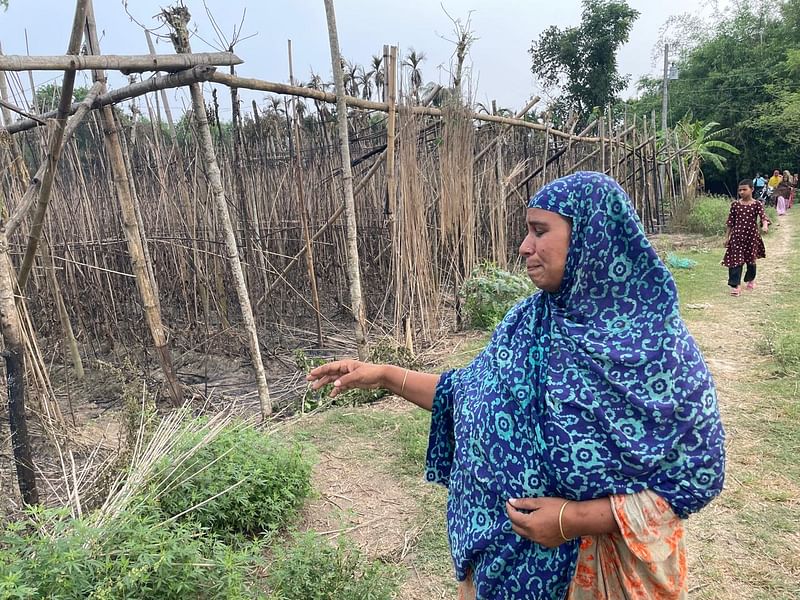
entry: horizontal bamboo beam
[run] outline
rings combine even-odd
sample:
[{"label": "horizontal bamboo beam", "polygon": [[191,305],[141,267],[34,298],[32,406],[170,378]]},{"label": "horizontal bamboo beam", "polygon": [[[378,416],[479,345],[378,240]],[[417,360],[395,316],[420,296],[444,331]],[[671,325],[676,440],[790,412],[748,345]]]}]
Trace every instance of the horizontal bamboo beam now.
[{"label": "horizontal bamboo beam", "polygon": [[125,74],[137,72],[153,71],[176,72],[203,65],[220,66],[230,66],[242,64],[242,60],[231,52],[216,52],[214,53],[198,53],[182,55],[169,54],[165,55],[74,55],[52,56],[32,56],[14,55],[0,56],[0,71],[57,70],[92,70],[101,69],[116,70]]},{"label": "horizontal bamboo beam", "polygon": [[[113,90],[94,99],[91,108],[96,109],[109,104],[114,104],[155,91],[183,86],[207,80],[215,73],[216,67],[203,65],[175,73],[150,78],[146,80]],[[57,111],[52,111],[39,115],[34,119],[20,120],[0,129],[12,134],[31,129],[43,124],[44,120],[56,117]],[[73,103],[70,109],[70,114],[74,114],[82,103]]]},{"label": "horizontal bamboo beam", "polygon": [[[336,103],[336,98],[335,94],[309,88],[277,83],[251,78],[245,78],[216,72],[209,80],[213,82],[236,88],[242,88],[308,98],[328,103]],[[602,139],[598,137],[583,137],[553,129],[545,125],[516,118],[470,112],[468,116],[474,120],[499,123],[512,126],[517,126],[540,131],[547,131],[552,136],[579,142],[592,143],[598,143]],[[345,96],[346,105],[369,110],[388,112],[388,103],[371,101],[349,96]],[[405,106],[399,105],[398,111],[407,113],[441,117],[444,112],[439,108],[423,106]]]}]

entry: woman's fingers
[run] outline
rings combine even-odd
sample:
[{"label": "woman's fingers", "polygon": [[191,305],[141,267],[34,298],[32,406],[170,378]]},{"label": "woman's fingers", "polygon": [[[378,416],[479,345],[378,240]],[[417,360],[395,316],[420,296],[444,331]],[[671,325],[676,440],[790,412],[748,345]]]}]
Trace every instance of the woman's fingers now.
[{"label": "woman's fingers", "polygon": [[329,376],[338,376],[349,372],[356,368],[357,361],[335,361],[316,368],[310,371],[306,379],[309,381],[314,381]]},{"label": "woman's fingers", "polygon": [[510,498],[508,502],[511,506],[518,510],[535,510],[540,508],[540,498]]},{"label": "woman's fingers", "polygon": [[314,390],[318,390],[326,385],[334,382],[340,375],[336,374],[334,375],[327,375],[315,380],[311,381],[311,388]]}]

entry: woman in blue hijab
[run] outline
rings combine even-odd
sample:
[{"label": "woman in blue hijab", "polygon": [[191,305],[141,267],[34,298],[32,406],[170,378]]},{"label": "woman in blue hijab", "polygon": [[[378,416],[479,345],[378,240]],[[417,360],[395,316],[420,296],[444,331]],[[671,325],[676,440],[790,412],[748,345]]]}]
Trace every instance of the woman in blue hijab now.
[{"label": "woman in blue hijab", "polygon": [[647,239],[627,196],[614,180],[600,173],[580,172],[549,183],[531,199],[526,216],[528,233],[520,247],[529,275],[540,291],[515,306],[499,325],[486,349],[467,367],[435,375],[353,361],[334,362],[310,372],[315,388],[334,382],[334,395],[351,388],[383,387],[432,412],[426,479],[448,486],[448,529],[451,551],[462,597],[494,600],[612,598],[685,598],[686,563],[681,519],[703,507],[722,490],[724,474],[724,438],[713,381],[696,344],[680,318],[675,283]]}]

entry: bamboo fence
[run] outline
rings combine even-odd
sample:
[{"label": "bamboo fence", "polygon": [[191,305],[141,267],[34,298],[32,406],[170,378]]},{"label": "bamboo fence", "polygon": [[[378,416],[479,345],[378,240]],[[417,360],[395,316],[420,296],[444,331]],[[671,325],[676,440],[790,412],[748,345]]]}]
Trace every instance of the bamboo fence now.
[{"label": "bamboo fence", "polygon": [[[483,260],[514,270],[527,199],[548,180],[579,170],[604,171],[621,182],[648,232],[661,231],[685,185],[679,151],[658,153],[655,120],[607,114],[597,118],[580,132],[562,131],[530,113],[536,98],[515,116],[475,111],[463,98],[460,78],[452,89],[437,88],[420,101],[418,90],[403,94],[398,84],[397,49],[384,46],[384,101],[345,97],[342,77],[336,76],[338,94],[294,85],[236,76],[234,66],[242,62],[234,53],[192,54],[188,46],[188,11],[182,7],[164,11],[178,55],[155,55],[148,35],[148,56],[101,56],[90,0],[78,0],[70,47],[63,57],[0,57],[1,158],[0,185],[5,213],[0,222],[0,295],[8,373],[25,371],[39,392],[36,407],[53,429],[65,428],[44,365],[60,352],[79,378],[85,376],[81,357],[106,358],[110,348],[128,347],[148,357],[153,347],[174,402],[179,405],[185,393],[172,359],[200,348],[204,353],[249,356],[254,368],[263,417],[273,411],[261,356],[278,365],[296,348],[336,348],[366,356],[368,338],[389,333],[409,347],[434,342],[447,330],[459,326],[461,284]],[[94,87],[81,103],[61,102],[53,113],[17,100],[24,86],[14,70],[65,68],[63,94],[70,98],[76,70],[93,69]],[[176,125],[165,103],[166,123],[159,117],[164,88],[191,88],[193,105]],[[105,68],[127,72],[168,71],[115,90],[105,90]],[[272,102],[243,113],[236,90],[246,88],[278,94]],[[221,86],[231,93],[233,121],[222,122],[216,95]],[[340,64],[332,1],[328,1],[333,66]],[[25,403],[11,401],[19,423]],[[212,86],[211,102],[201,92],[202,81]],[[77,55],[78,44],[85,34],[87,54]],[[214,65],[230,65],[230,74],[219,73]],[[8,390],[22,399],[24,388]]]},{"label": "bamboo fence", "polygon": [[[652,122],[594,124],[601,136],[566,138],[563,132],[475,120],[464,107],[445,108],[440,115],[419,114],[402,97],[398,103],[393,173],[386,172],[387,117],[381,112],[350,108],[350,151],[356,189],[356,215],[366,314],[374,330],[403,330],[406,319],[425,341],[452,325],[455,292],[474,266],[485,259],[507,267],[515,264],[526,199],[547,181],[575,170],[600,170],[616,177],[627,191],[648,232],[662,228],[669,206],[661,194]],[[269,339],[279,323],[310,330],[319,315],[328,330],[339,329],[350,307],[346,254],[341,163],[333,109],[323,106],[307,108],[298,128],[303,141],[296,157],[290,147],[292,123],[283,110],[256,110],[243,116],[234,133],[218,119],[218,106],[209,106],[217,160],[259,331]],[[224,234],[217,219],[194,124],[188,123],[175,139],[164,125],[132,120],[118,113],[152,267],[165,320],[181,342],[190,345],[241,320],[234,284],[225,266]],[[57,174],[47,221],[47,234],[63,299],[84,340],[99,348],[107,337],[124,340],[141,338],[141,309],[107,158],[103,152],[102,126],[92,114],[67,145]],[[49,331],[56,323],[45,273],[34,270],[28,303],[36,322]],[[321,308],[315,311],[305,259],[298,260],[308,245],[302,228],[306,215],[312,234],[314,263]],[[41,128],[14,136],[30,164],[39,162],[44,142]],[[4,170],[0,183],[12,213],[22,194],[12,170]],[[15,259],[23,252],[30,226],[24,222],[10,244]],[[396,187],[395,210],[390,214],[387,186],[390,175]],[[303,187],[304,204],[297,199],[297,182]]]}]

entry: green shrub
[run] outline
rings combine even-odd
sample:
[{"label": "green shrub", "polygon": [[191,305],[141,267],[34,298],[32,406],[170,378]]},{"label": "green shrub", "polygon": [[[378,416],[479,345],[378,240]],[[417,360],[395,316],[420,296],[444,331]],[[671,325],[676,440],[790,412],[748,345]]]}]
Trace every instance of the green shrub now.
[{"label": "green shrub", "polygon": [[[694,201],[686,220],[686,227],[689,232],[709,236],[723,236],[726,232],[726,222],[730,211],[731,199],[723,196],[703,196]],[[772,223],[777,225],[777,210],[773,207],[766,207],[765,212]]]},{"label": "green shrub", "polygon": [[687,221],[687,227],[689,232],[709,236],[721,236],[726,234],[726,223],[730,210],[731,202],[730,198],[717,196],[705,196],[697,199],[693,204],[690,210]]},{"label": "green shrub", "polygon": [[469,279],[464,282],[460,294],[463,300],[463,310],[466,322],[474,329],[487,329],[494,328],[514,305],[534,292],[535,288],[526,274],[514,274],[504,270],[491,263],[483,263],[474,269]]},{"label": "green shrub", "polygon": [[38,510],[28,522],[8,524],[2,532],[0,543],[0,598],[41,598],[114,600],[128,598],[158,598],[164,600],[192,598],[212,598],[241,599],[258,597],[245,583],[253,576],[255,560],[245,552],[235,551],[190,524],[166,524],[153,516],[126,514],[101,527],[92,524],[90,520],[71,519],[62,512]]},{"label": "green shrub", "polygon": [[389,567],[379,562],[369,561],[353,546],[341,540],[335,545],[317,534],[311,533],[295,534],[287,546],[275,548],[273,562],[268,566],[266,578],[271,600],[389,600],[395,596],[397,589],[396,576]]},{"label": "green shrub", "polygon": [[[240,423],[228,425],[211,443],[202,444],[199,439],[188,436],[174,454],[198,443],[198,448],[170,479],[165,491],[155,494],[158,508],[169,518],[191,510],[186,516],[226,540],[240,535],[249,536],[275,531],[289,525],[304,501],[310,495],[312,462],[308,455],[308,449],[295,445],[288,445],[248,425]],[[168,456],[165,462],[168,466],[172,460]],[[157,480],[153,485],[160,486]]]}]

